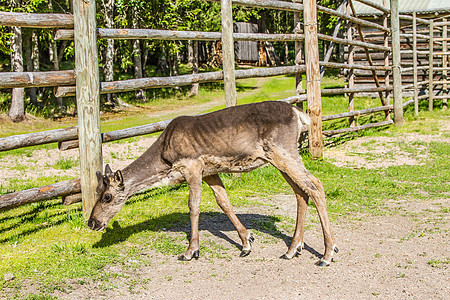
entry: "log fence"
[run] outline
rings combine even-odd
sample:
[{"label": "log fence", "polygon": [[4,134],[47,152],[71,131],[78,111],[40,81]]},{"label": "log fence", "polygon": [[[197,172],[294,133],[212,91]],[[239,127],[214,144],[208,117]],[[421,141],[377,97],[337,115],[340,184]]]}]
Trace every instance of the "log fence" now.
[{"label": "log fence", "polygon": [[[392,33],[387,21],[387,16],[392,11],[367,0],[356,0],[373,6],[384,13],[386,22],[382,25],[359,18],[353,13],[351,0],[347,0],[350,9],[344,12],[317,5],[316,0],[305,0],[301,3],[275,0],[208,0],[222,3],[222,32],[179,31],[144,29],[97,29],[95,25],[95,0],[87,4],[80,0],[74,0],[74,15],[0,13],[0,26],[11,26],[56,28],[54,39],[60,40],[75,40],[76,70],[49,72],[0,73],[0,88],[54,86],[57,97],[76,95],[79,120],[79,126],[75,127],[9,137],[0,139],[0,152],[35,145],[58,142],[61,151],[80,147],[81,178],[33,189],[0,196],[0,210],[31,202],[40,201],[60,196],[79,198],[71,195],[83,192],[83,213],[86,218],[90,213],[95,185],[95,171],[101,171],[101,143],[162,131],[171,120],[104,133],[100,132],[98,98],[100,94],[113,93],[142,89],[179,86],[195,83],[222,81],[230,83],[226,89],[226,105],[233,105],[235,100],[235,80],[241,78],[262,77],[296,73],[298,79],[296,89],[298,95],[279,100],[294,104],[307,101],[312,124],[309,134],[310,152],[315,157],[322,157],[322,137],[375,127],[391,125],[393,121],[388,118],[384,121],[334,130],[322,131],[322,121],[328,121],[379,112],[390,112],[411,103],[394,100],[394,106],[388,103],[389,95],[402,82],[395,78],[392,85],[389,80],[376,80],[379,71],[386,77],[395,70],[388,58],[393,52],[386,37]],[[99,82],[96,39],[145,39],[180,40],[222,40],[223,44],[233,45],[236,40],[257,41],[296,41],[296,65],[290,66],[244,70],[234,70],[234,58],[228,58],[229,65],[221,71],[170,77],[156,77],[107,82]],[[232,32],[231,5],[236,5],[293,11],[296,18],[296,32],[283,34],[253,34]],[[351,95],[365,92],[378,93],[383,106],[322,117],[321,95],[347,94]],[[377,83],[375,87],[347,86],[343,88],[320,89],[320,67],[370,72]],[[317,11],[332,15],[346,21],[353,26],[369,28],[384,35],[381,42],[364,38],[359,29],[359,40],[355,36],[340,38],[335,34],[330,36],[317,32]],[[318,40],[346,45],[355,49],[355,58],[361,48],[368,63],[338,63],[319,60]],[[301,74],[306,72],[307,92],[301,88]],[[224,57],[234,51],[232,46],[226,50],[224,45]],[[382,64],[377,64],[374,60],[379,55],[383,59]],[[343,22],[338,22],[335,32],[340,32]],[[302,53],[305,58],[305,64],[300,63]],[[300,12],[304,17],[304,23],[300,23]]]}]

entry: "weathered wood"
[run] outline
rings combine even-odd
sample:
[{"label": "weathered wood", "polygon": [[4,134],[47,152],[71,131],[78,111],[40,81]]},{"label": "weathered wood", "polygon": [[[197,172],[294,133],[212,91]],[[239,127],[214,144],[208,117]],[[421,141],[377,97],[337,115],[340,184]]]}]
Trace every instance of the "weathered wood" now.
[{"label": "weathered wood", "polygon": [[94,0],[87,2],[84,0],[73,0],[75,37],[74,40],[75,46],[76,85],[77,93],[78,132],[80,144],[80,163],[81,185],[83,192],[83,216],[87,219],[90,215],[92,209],[95,204],[95,190],[97,186],[96,171],[102,171],[102,150],[101,146],[100,111],[99,75],[96,33],[96,4]]},{"label": "weathered wood", "polygon": [[390,51],[390,48],[384,46],[366,42],[364,41],[360,41],[344,39],[326,35],[324,34],[318,33],[318,38],[323,40],[335,42],[337,43],[361,47],[365,49],[371,49],[383,51]]},{"label": "weathered wood", "polygon": [[413,13],[413,25],[412,23],[413,29],[413,77],[414,99],[414,107],[415,115],[418,116],[418,110],[419,106],[418,95],[419,91],[418,90],[418,80],[417,76],[418,76],[417,55],[417,14],[415,10]]},{"label": "weathered wood", "polygon": [[237,99],[235,76],[235,55],[234,50],[233,29],[232,0],[221,0],[221,5],[222,37],[222,54],[223,70],[224,82],[225,102],[225,106],[228,107],[236,105]]},{"label": "weathered wood", "polygon": [[74,139],[78,137],[78,131],[77,127],[68,127],[70,128],[59,129],[47,131],[31,133],[11,136],[3,138],[0,138],[0,151],[4,151],[26,147],[45,144],[57,142]]},{"label": "weathered wood", "polygon": [[392,41],[393,72],[394,100],[394,121],[397,126],[402,126],[403,124],[402,92],[402,85],[400,67],[401,69],[400,43],[399,13],[398,4],[398,0],[390,0],[391,14]]},{"label": "weathered wood", "polygon": [[[442,50],[444,52],[448,52],[448,27],[446,26],[450,25],[450,24],[445,24],[443,25],[442,38],[443,39]],[[446,81],[448,80],[447,74],[448,64],[448,55],[444,55],[442,58],[443,79]],[[448,102],[447,98],[448,98],[449,94],[448,85],[446,82],[443,86],[443,92],[444,96],[448,96],[443,99],[443,104],[444,108],[448,108]],[[448,23],[446,18],[444,18],[443,21],[444,23]],[[436,67],[435,70],[437,69]]]},{"label": "weathered wood", "polygon": [[364,125],[347,128],[334,130],[328,130],[323,132],[323,135],[328,136],[330,136],[338,134],[353,132],[363,130],[370,128],[372,128],[386,126],[390,125],[394,123],[392,120],[387,120],[381,122],[366,124]]},{"label": "weathered wood", "polygon": [[[441,21],[443,22],[434,22],[434,26],[449,26],[450,24],[450,22],[446,21]],[[445,29],[447,28],[443,28],[443,31],[447,30]]]},{"label": "weathered wood", "polygon": [[[353,70],[350,68],[347,77],[347,85],[350,90],[355,87],[355,75]],[[353,92],[348,92],[348,111],[354,111],[354,98],[355,96]],[[348,64],[353,66],[354,62],[354,57],[355,47],[349,47],[348,56]],[[353,26],[351,22],[347,22],[347,40],[352,41],[353,39]],[[349,16],[352,12],[351,9],[352,5],[351,1],[348,1],[346,7],[346,12]],[[355,122],[353,116],[348,119],[350,127],[355,127]]]},{"label": "weathered wood", "polygon": [[[100,83],[100,93],[102,94],[123,92],[128,91],[132,91],[138,89],[152,88],[169,87],[188,85],[195,83],[214,82],[223,80],[223,74],[222,70],[217,72],[213,72],[194,74],[166,77],[155,77],[132,79],[120,81],[104,82]],[[305,71],[306,68],[303,64],[298,66],[292,66],[268,68],[264,68],[241,70],[236,70],[235,75],[236,79],[250,78],[255,77],[267,77],[288,74],[294,74],[297,72]],[[59,97],[70,96],[74,96],[76,92],[74,87],[57,87],[55,94]]]},{"label": "weathered wood", "polygon": [[385,105],[387,106],[383,106],[371,108],[355,111],[346,112],[332,115],[324,116],[323,116],[322,120],[325,121],[333,120],[337,119],[346,118],[350,117],[363,115],[383,111],[389,111],[393,109],[393,105]]},{"label": "weathered wood", "polygon": [[0,72],[0,88],[20,88],[37,87],[41,87],[63,85],[71,85],[75,84],[75,73],[72,69],[67,71],[59,71],[37,72]]},{"label": "weathered wood", "polygon": [[371,7],[379,10],[387,14],[390,14],[390,10],[378,4],[368,0],[356,0],[356,1],[364,4]]},{"label": "weathered wood", "polygon": [[316,0],[304,0],[304,15],[305,47],[306,59],[305,57],[306,69],[307,87],[308,113],[311,119],[311,123],[308,134],[309,138],[309,148],[312,158],[321,158],[323,154],[322,125],[322,111],[321,98],[320,75],[318,41],[317,32],[318,28],[317,21],[317,7]]},{"label": "weathered wood", "polygon": [[82,193],[76,193],[78,194],[73,194],[65,196],[62,197],[62,201],[63,205],[70,205],[76,203],[78,203],[82,201]]},{"label": "weathered wood", "polygon": [[368,87],[354,86],[356,87],[348,88],[344,88],[326,89],[322,89],[321,92],[322,95],[332,95],[350,93],[359,93],[372,92],[376,92],[391,91],[393,87],[389,86],[372,87]]},{"label": "weathered wood", "polygon": [[57,14],[53,13],[49,14],[27,13],[10,12],[6,12],[2,11],[0,14],[0,25],[3,26],[29,27],[34,28],[74,28],[74,20],[73,15],[69,14]]},{"label": "weathered wood", "polygon": [[333,68],[339,68],[367,70],[389,71],[393,69],[389,66],[385,66],[377,65],[371,66],[359,64],[336,63],[332,62],[324,62],[320,61],[318,65]]},{"label": "weathered wood", "polygon": [[430,33],[428,34],[430,35],[429,42],[429,67],[428,71],[429,75],[429,86],[428,84],[429,92],[429,111],[433,111],[433,101],[434,103],[433,96],[434,96],[433,91],[434,86],[433,85],[433,78],[434,72],[433,68],[434,64],[433,65],[434,56],[433,51],[434,53],[434,40],[433,42],[434,34],[434,25],[433,20],[431,20],[429,26]]},{"label": "weathered wood", "polygon": [[[301,41],[296,41],[295,44],[295,57],[294,61],[295,65],[300,65],[304,64],[303,58],[302,55],[302,45]],[[303,72],[299,72],[295,74],[296,78],[296,95],[298,96],[305,93],[306,92],[303,88]],[[292,14],[294,14],[294,33],[296,34],[303,33],[303,31],[301,27],[300,16],[300,11],[296,11]],[[303,102],[301,102],[298,106],[303,110]],[[303,0],[296,0],[292,1],[295,3],[299,3]]]},{"label": "weathered wood", "polygon": [[34,188],[22,191],[20,191],[8,194],[0,195],[0,210],[8,209],[14,207],[26,204],[31,203],[47,200],[80,192],[81,190],[80,178],[60,182],[42,187]]},{"label": "weathered wood", "polygon": [[[221,32],[182,31],[168,30],[144,29],[117,29],[97,28],[97,38],[102,39],[119,39],[123,40],[132,39],[147,39],[170,40],[193,40],[216,41],[221,40],[222,36]],[[233,33],[233,39],[237,41],[300,41],[304,39],[303,34],[275,34],[253,33]],[[61,29],[56,31],[54,35],[54,40],[73,40],[74,30]]]},{"label": "weathered wood", "polygon": [[[413,17],[409,15],[399,15],[399,19],[407,20],[411,20],[412,22]],[[417,22],[423,23],[424,24],[429,25],[430,21],[429,20],[420,18],[416,18]]]}]

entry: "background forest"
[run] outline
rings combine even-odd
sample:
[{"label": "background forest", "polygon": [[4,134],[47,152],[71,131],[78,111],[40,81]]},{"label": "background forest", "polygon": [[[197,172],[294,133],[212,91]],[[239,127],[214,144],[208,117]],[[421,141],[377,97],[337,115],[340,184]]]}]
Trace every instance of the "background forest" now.
[{"label": "background forest", "polygon": [[[156,76],[170,76],[207,71],[221,67],[221,42],[142,40],[98,40],[101,81],[107,81]],[[221,31],[220,3],[201,0],[98,0],[97,4],[97,26],[104,28],[144,28],[174,30]],[[6,27],[0,26],[0,71],[5,72],[64,70],[74,69],[74,48],[73,41],[53,41],[53,30],[45,29]],[[75,114],[75,98],[56,98],[51,88],[41,88],[17,89],[20,94],[12,96],[19,98],[23,106],[23,111],[35,115],[52,118]],[[258,32],[281,33],[292,33],[294,29],[293,13],[289,12],[234,6],[234,22],[249,22],[258,24]],[[198,84],[191,87],[168,88],[141,90],[134,92],[102,96],[102,110],[108,110],[127,103],[141,104],[160,98],[175,96],[182,97],[198,95]],[[0,2],[0,11],[36,13],[72,13],[72,0],[9,0]],[[271,45],[277,60],[259,61],[260,66],[270,65],[293,64],[294,54],[294,42],[276,42]],[[2,89],[0,93],[0,112],[8,112],[12,121],[22,121],[25,115],[11,115],[11,89]],[[332,16],[319,14],[319,30],[324,33],[329,33],[336,23]],[[339,0],[318,1],[321,5],[336,8]],[[205,89],[220,88],[220,84],[202,84]]]}]

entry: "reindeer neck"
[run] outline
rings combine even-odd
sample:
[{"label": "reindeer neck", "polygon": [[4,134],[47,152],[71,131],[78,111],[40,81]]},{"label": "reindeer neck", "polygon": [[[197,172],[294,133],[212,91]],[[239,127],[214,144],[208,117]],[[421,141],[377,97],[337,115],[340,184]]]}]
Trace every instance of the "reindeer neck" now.
[{"label": "reindeer neck", "polygon": [[150,188],[173,184],[181,182],[180,174],[176,172],[173,172],[171,166],[166,163],[162,158],[161,153],[162,149],[160,139],[158,139],[148,150],[137,159],[125,168],[122,171],[124,182],[125,190],[128,196],[129,197],[138,192]]}]

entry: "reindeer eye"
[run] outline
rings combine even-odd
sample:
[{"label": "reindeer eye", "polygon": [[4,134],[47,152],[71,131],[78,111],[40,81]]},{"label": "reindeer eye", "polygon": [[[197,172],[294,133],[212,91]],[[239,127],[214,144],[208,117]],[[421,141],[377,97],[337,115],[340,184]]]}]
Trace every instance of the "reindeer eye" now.
[{"label": "reindeer eye", "polygon": [[111,201],[112,199],[112,198],[111,194],[107,193],[109,194],[104,194],[101,200],[102,203],[107,203]]}]

